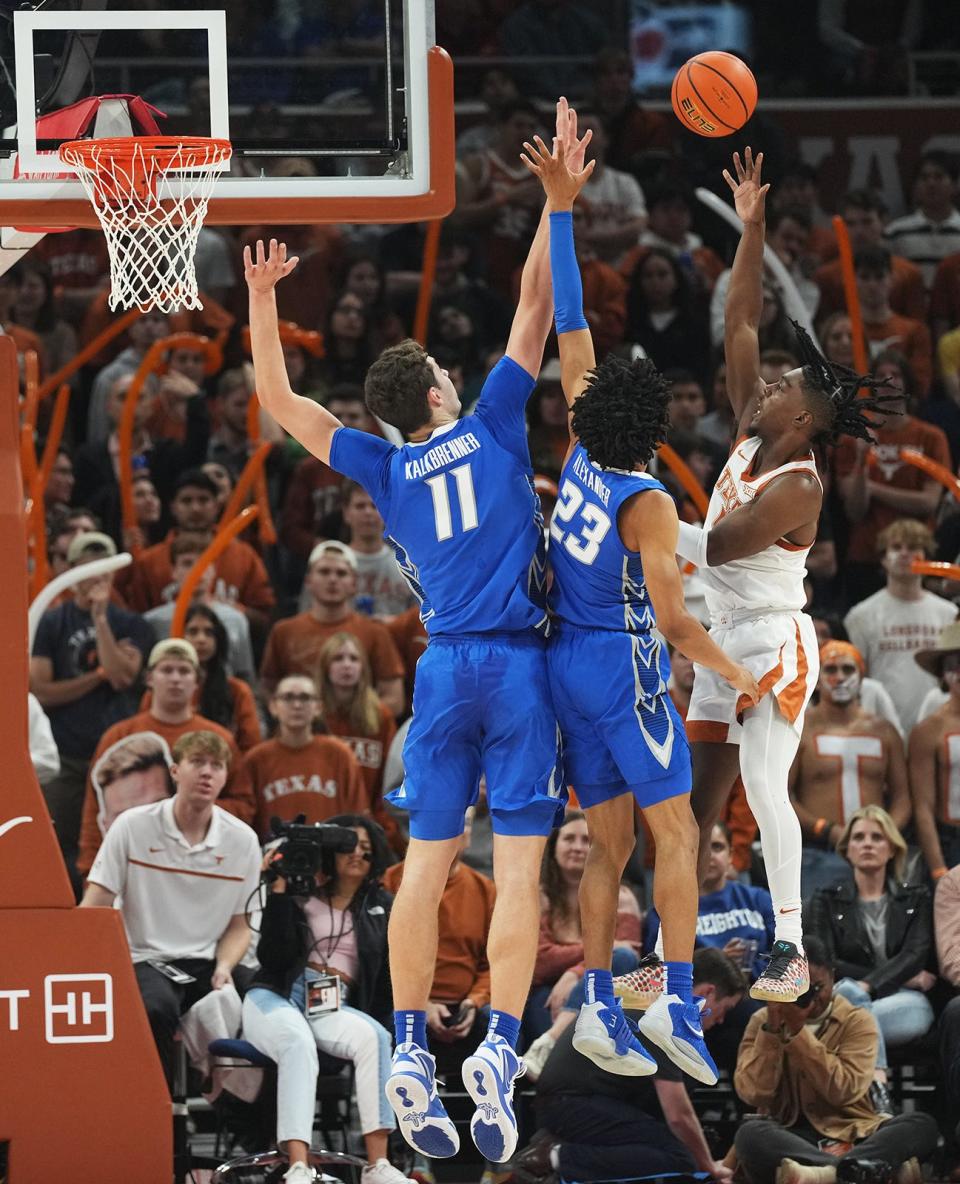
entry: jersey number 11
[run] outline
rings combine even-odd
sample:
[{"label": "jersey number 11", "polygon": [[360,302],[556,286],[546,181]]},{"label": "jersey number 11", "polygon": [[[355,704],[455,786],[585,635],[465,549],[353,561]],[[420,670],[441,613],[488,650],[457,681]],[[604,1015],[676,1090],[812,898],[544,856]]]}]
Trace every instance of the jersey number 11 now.
[{"label": "jersey number 11", "polygon": [[479,525],[475,494],[470,464],[466,464],[429,478],[426,482],[431,491],[435,520],[436,539],[439,543],[453,537],[453,524],[448,484],[448,477],[453,477],[456,484],[456,492],[459,504],[461,526],[463,532],[474,529]]}]

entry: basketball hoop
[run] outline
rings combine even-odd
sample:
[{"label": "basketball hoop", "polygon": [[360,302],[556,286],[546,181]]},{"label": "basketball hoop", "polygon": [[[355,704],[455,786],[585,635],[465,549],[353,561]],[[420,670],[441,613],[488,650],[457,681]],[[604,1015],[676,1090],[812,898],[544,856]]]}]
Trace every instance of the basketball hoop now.
[{"label": "basketball hoop", "polygon": [[107,241],[111,275],[110,309],[157,308],[164,312],[200,308],[194,263],[197,242],[214,184],[232,156],[229,141],[197,137],[167,137],[157,136],[75,140],[61,144],[59,155],[76,173],[95,209]]}]

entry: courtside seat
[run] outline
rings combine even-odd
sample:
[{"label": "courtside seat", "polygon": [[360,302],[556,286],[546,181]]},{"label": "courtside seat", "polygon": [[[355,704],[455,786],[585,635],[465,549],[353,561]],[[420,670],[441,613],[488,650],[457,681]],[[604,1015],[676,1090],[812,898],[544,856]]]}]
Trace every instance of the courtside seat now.
[{"label": "courtside seat", "polygon": [[[341,1145],[341,1151],[322,1150],[311,1152],[310,1163],[319,1169],[339,1167],[357,1179],[366,1162],[347,1153],[351,1108],[354,1091],[354,1068],[352,1062],[331,1056],[318,1049],[319,1069],[316,1094],[319,1105],[315,1125],[327,1145],[335,1134]],[[276,1063],[249,1041],[239,1038],[214,1040],[207,1046],[214,1057],[232,1062],[243,1061],[264,1071],[264,1085],[257,1103],[263,1102],[255,1127],[263,1133],[260,1137],[267,1143],[276,1131]],[[286,1164],[286,1157],[275,1149],[232,1158],[217,1169],[213,1179],[226,1181],[239,1177],[241,1170]],[[219,1154],[227,1154],[236,1142],[230,1137],[222,1106],[218,1111],[216,1148]],[[213,1071],[227,1066],[214,1064]]]}]

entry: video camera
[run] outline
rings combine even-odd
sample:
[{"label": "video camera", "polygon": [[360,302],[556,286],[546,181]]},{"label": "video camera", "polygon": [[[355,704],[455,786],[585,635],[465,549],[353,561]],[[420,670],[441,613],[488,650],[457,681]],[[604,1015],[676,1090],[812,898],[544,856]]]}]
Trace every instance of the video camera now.
[{"label": "video camera", "polygon": [[306,824],[302,814],[292,822],[284,822],[275,817],[271,819],[271,830],[274,837],[282,839],[264,876],[268,883],[281,876],[287,881],[287,889],[292,895],[305,896],[314,895],[316,888],[316,875],[319,871],[329,875],[333,873],[333,855],[352,852],[357,847],[358,837],[353,829],[328,823]]}]

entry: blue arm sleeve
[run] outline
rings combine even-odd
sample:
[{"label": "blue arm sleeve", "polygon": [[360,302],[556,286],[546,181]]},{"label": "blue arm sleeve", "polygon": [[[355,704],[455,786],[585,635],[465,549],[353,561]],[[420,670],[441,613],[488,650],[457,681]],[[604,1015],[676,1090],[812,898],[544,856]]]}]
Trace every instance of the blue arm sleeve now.
[{"label": "blue arm sleeve", "polygon": [[572,213],[568,211],[550,213],[550,257],[554,297],[556,330],[558,334],[589,328],[583,312],[583,296],[581,276],[574,249]]},{"label": "blue arm sleeve", "polygon": [[390,491],[390,462],[397,448],[381,438],[370,433],[340,426],[333,435],[330,456],[330,467],[361,484],[371,496],[383,516],[387,516]]}]

